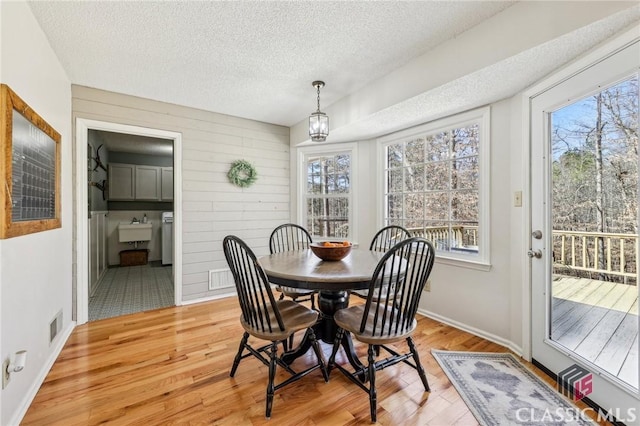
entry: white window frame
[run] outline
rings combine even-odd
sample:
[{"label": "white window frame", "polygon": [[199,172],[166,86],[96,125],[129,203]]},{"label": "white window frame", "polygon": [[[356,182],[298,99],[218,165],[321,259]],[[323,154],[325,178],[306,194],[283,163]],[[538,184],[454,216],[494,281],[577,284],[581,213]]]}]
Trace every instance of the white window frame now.
[{"label": "white window frame", "polygon": [[[353,242],[356,234],[356,225],[354,219],[354,212],[357,210],[355,193],[357,186],[357,143],[346,143],[330,145],[308,146],[298,148],[298,183],[297,187],[298,197],[298,223],[306,228],[307,220],[306,196],[307,172],[307,158],[310,156],[333,156],[339,154],[349,154],[351,157],[350,180],[350,189],[347,196],[349,204],[348,220],[349,230],[347,239]],[[314,239],[323,237],[312,235]]]},{"label": "white window frame", "polygon": [[478,163],[479,167],[478,198],[479,207],[478,228],[478,254],[468,254],[440,251],[436,251],[436,259],[438,263],[448,264],[486,271],[490,270],[490,204],[491,200],[490,187],[490,107],[486,106],[440,119],[421,125],[393,133],[377,139],[378,161],[378,172],[377,193],[379,198],[378,207],[379,226],[385,226],[385,191],[386,147],[390,145],[411,140],[416,137],[431,134],[474,123],[478,123],[480,128],[479,133],[480,139]]}]

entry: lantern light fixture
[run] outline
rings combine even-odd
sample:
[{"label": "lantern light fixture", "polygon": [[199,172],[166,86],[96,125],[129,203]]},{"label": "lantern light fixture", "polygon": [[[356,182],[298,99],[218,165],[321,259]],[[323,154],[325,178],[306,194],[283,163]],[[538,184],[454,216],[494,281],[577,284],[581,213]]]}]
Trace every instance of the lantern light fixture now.
[{"label": "lantern light fixture", "polygon": [[329,133],[329,119],[327,115],[320,111],[320,88],[324,87],[325,83],[322,81],[315,81],[311,84],[317,89],[317,111],[311,114],[309,118],[309,136],[313,142],[321,142],[325,141]]}]

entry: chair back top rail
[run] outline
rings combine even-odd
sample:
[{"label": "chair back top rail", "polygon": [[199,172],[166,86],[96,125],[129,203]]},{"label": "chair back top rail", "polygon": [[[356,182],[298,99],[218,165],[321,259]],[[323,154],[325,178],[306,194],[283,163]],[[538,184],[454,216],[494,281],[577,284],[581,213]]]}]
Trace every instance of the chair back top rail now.
[{"label": "chair back top rail", "polygon": [[223,244],[224,254],[233,276],[244,321],[252,327],[263,332],[284,331],[283,321],[264,270],[257,261],[256,256],[243,240],[233,235],[224,237]]},{"label": "chair back top rail", "polygon": [[287,251],[294,251],[307,249],[312,242],[312,238],[306,229],[299,225],[291,223],[287,223],[279,226],[272,231],[269,241],[269,246],[271,254]]},{"label": "chair back top rail", "polygon": [[397,243],[403,240],[411,237],[411,233],[406,229],[397,225],[390,225],[382,228],[378,231],[372,240],[369,249],[382,252],[386,252]]},{"label": "chair back top rail", "polygon": [[[402,241],[387,251],[378,264],[372,276],[359,332],[364,334],[371,313],[373,317],[371,330],[366,330],[372,337],[397,334],[404,334],[412,328],[421,295],[425,285],[433,267],[435,256],[435,249],[429,241],[420,237],[412,237]],[[376,297],[374,296],[376,287],[389,289]]]}]

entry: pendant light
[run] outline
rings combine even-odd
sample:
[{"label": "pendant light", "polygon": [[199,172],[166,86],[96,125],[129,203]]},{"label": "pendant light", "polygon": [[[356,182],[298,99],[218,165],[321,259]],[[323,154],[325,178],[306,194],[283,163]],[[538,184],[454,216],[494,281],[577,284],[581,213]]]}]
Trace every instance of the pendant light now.
[{"label": "pendant light", "polygon": [[317,89],[317,111],[311,114],[309,118],[309,135],[312,141],[317,142],[321,142],[325,141],[329,133],[329,119],[327,115],[320,111],[320,88],[326,84],[322,81],[315,81],[311,84]]}]

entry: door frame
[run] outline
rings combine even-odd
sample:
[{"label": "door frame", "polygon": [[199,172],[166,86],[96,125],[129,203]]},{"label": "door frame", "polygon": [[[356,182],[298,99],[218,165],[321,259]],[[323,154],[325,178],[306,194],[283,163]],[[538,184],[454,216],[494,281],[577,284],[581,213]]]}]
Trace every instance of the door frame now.
[{"label": "door frame", "polygon": [[75,121],[75,159],[74,163],[75,175],[75,256],[76,269],[75,278],[75,318],[77,324],[85,324],[88,320],[88,249],[88,222],[87,217],[88,195],[88,169],[86,164],[87,158],[88,130],[106,131],[173,140],[174,184],[174,244],[173,249],[174,253],[173,276],[175,306],[182,305],[182,214],[181,210],[182,202],[182,177],[181,173],[182,155],[182,133],[163,130],[88,119],[77,117]]},{"label": "door frame", "polygon": [[[531,166],[532,154],[531,107],[532,99],[538,95],[569,79],[589,67],[605,59],[613,53],[638,40],[638,25],[633,25],[578,59],[523,92],[521,97],[522,143],[522,161],[521,166],[523,187],[522,230],[521,237],[525,251],[531,248],[532,244],[531,233],[533,231],[531,225],[532,221],[531,200],[532,189]],[[532,352],[532,263],[522,252],[523,259],[522,276],[522,357],[531,362]]]}]

